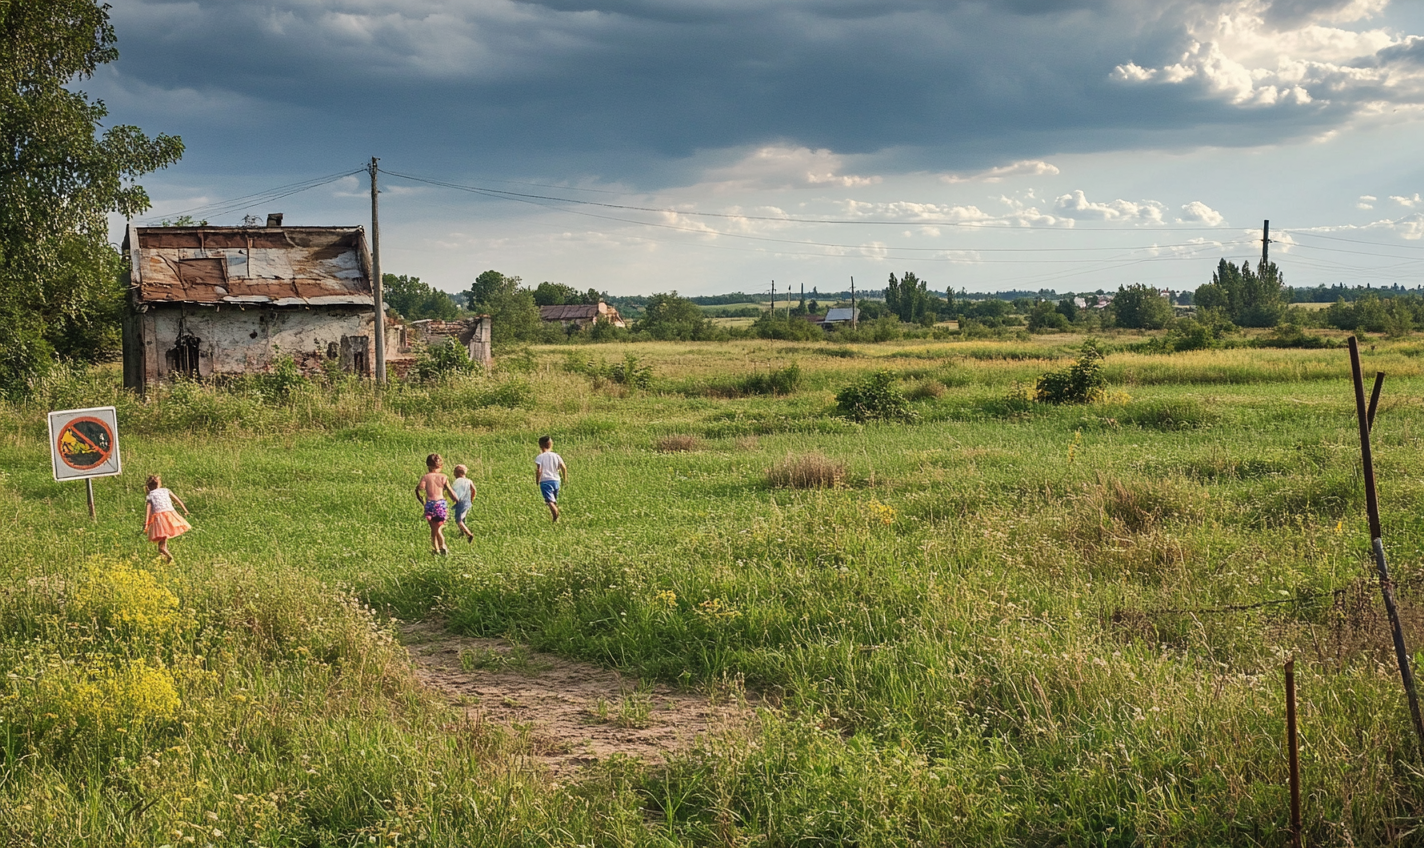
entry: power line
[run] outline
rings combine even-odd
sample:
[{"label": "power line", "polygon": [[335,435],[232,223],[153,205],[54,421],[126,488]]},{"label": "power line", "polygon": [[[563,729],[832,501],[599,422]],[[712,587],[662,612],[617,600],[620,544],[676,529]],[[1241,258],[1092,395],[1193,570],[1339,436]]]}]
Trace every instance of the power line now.
[{"label": "power line", "polygon": [[362,168],[288,184],[240,197],[215,202],[163,215],[153,215],[135,219],[137,221],[152,221],[188,215],[210,215],[214,216],[242,210],[264,204],[328,184],[337,180],[365,172]]}]

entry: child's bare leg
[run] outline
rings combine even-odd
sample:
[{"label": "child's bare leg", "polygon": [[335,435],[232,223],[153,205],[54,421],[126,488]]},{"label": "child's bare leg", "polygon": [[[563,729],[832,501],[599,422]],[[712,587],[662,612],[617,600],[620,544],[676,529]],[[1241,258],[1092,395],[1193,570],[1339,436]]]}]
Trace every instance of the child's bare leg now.
[{"label": "child's bare leg", "polygon": [[438,554],[441,548],[439,531],[440,525],[434,522],[430,522],[431,541],[434,552]]},{"label": "child's bare leg", "polygon": [[560,512],[556,503],[554,502],[550,501],[546,503],[550,509],[552,521],[557,522],[560,516]]},{"label": "child's bare leg", "polygon": [[467,527],[462,520],[457,522],[457,525],[463,536],[472,541],[474,537],[474,534]]},{"label": "child's bare leg", "polygon": [[161,556],[167,561],[172,562],[173,558],[168,548],[168,540],[166,537],[158,540],[158,549]]},{"label": "child's bare leg", "polygon": [[443,524],[435,525],[434,534],[438,542],[438,552],[446,552],[448,549],[445,538],[443,534]]}]

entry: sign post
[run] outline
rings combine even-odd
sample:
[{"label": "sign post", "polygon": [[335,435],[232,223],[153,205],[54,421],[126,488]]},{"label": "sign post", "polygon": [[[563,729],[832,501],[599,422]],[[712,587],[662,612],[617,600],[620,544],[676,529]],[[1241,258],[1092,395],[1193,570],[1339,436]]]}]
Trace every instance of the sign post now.
[{"label": "sign post", "polygon": [[92,478],[120,475],[121,466],[115,407],[94,408],[51,412],[48,417],[53,476],[58,482],[83,479],[86,483],[87,503],[90,517],[95,518]]}]

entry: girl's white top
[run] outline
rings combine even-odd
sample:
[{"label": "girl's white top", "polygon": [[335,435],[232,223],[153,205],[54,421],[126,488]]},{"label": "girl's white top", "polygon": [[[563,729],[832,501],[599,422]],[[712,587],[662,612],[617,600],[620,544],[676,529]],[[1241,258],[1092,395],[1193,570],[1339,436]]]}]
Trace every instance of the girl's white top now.
[{"label": "girl's white top", "polygon": [[534,461],[540,472],[539,482],[560,480],[559,467],[562,463],[561,457],[553,451],[546,451],[537,455]]},{"label": "girl's white top", "polygon": [[168,489],[160,487],[149,492],[146,497],[147,501],[152,507],[154,513],[165,511],[170,511],[174,510],[171,498],[171,494]]}]

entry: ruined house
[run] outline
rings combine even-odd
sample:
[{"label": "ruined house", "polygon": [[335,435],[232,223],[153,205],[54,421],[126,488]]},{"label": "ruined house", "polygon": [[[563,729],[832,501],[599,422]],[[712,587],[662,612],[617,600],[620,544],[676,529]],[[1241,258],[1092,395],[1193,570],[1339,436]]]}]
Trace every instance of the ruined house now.
[{"label": "ruined house", "polygon": [[541,320],[545,322],[559,322],[566,328],[581,329],[598,321],[605,321],[616,327],[627,327],[626,323],[616,308],[600,300],[598,304],[548,305],[539,307]]},{"label": "ruined house", "polygon": [[424,319],[411,322],[403,336],[402,352],[412,351],[415,343],[428,347],[449,342],[454,343],[465,349],[471,360],[479,363],[486,368],[492,365],[491,344],[491,317],[487,315],[477,315],[449,321],[434,319]]},{"label": "ruined house", "polygon": [[373,375],[375,318],[369,257],[362,227],[282,227],[280,215],[271,215],[265,227],[129,227],[122,247],[128,255],[128,306],[123,325],[124,385],[141,391],[179,375],[200,378],[261,372],[290,356],[307,375],[331,366],[363,377]]}]

